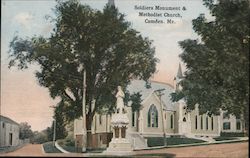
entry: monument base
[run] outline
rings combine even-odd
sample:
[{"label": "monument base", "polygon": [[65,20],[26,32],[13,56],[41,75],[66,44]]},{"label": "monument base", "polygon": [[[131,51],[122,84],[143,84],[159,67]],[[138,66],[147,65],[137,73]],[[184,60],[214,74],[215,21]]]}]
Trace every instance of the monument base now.
[{"label": "monument base", "polygon": [[112,154],[119,155],[128,154],[128,153],[133,151],[132,145],[131,144],[128,139],[124,138],[112,138],[111,142],[109,143],[109,147],[107,149],[104,153],[108,154]]}]

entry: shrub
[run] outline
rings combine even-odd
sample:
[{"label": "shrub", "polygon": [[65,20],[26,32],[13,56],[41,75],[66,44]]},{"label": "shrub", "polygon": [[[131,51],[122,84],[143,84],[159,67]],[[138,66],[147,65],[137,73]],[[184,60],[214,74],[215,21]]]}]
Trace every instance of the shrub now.
[{"label": "shrub", "polygon": [[229,140],[233,140],[237,138],[233,137],[220,137],[222,136],[214,138],[213,137],[214,140],[218,141]]}]

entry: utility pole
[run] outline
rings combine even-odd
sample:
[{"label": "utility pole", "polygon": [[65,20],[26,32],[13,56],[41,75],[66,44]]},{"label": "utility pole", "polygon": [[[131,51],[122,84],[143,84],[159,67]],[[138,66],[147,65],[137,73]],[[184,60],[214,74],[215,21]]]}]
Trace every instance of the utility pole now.
[{"label": "utility pole", "polygon": [[87,137],[86,122],[86,70],[83,66],[83,89],[82,104],[82,112],[83,116],[82,117],[83,125],[83,129],[82,144],[82,152],[86,152],[87,142]]},{"label": "utility pole", "polygon": [[[53,132],[53,146],[55,146],[56,136],[56,116],[53,121],[53,129],[54,127]],[[57,107],[53,106],[50,106],[50,107],[55,109]]]},{"label": "utility pole", "polygon": [[166,140],[165,126],[164,122],[163,109],[162,103],[161,96],[164,95],[163,91],[165,90],[164,87],[163,89],[159,89],[154,91],[159,98],[160,100],[161,111],[162,119],[162,124],[163,132],[164,142],[164,146],[166,146],[167,145]]},{"label": "utility pole", "polygon": [[53,138],[53,146],[55,146],[56,134],[56,119],[54,119],[54,125]]}]

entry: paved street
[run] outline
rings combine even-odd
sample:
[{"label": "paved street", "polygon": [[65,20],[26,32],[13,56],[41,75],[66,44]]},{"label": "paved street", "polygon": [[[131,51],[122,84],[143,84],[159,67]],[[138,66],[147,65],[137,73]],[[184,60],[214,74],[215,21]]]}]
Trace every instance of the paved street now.
[{"label": "paved street", "polygon": [[[142,155],[149,154],[152,156],[151,154],[157,154],[162,156],[165,154],[174,155],[177,157],[220,157],[247,158],[249,153],[248,148],[248,142],[242,142],[240,143],[220,144],[210,145],[200,146],[188,147],[174,148],[170,148],[151,150],[147,150],[137,151],[133,152],[133,154],[138,155]],[[84,157],[88,156],[92,157],[95,155],[91,154],[74,154],[76,153],[66,154],[61,153],[47,154],[43,153],[42,146],[43,145],[33,144],[29,144],[18,150],[10,153],[4,154],[0,154],[0,156],[56,156],[60,157],[64,156],[71,157],[71,156],[78,157]],[[105,155],[98,154],[94,154],[97,156],[103,156]]]}]

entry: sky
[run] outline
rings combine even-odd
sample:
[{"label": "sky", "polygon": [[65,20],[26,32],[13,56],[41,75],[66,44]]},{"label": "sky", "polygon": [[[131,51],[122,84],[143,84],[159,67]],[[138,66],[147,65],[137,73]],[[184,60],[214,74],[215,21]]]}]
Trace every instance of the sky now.
[{"label": "sky", "polygon": [[[2,0],[1,11],[1,95],[0,114],[8,117],[19,123],[22,122],[27,122],[31,125],[32,129],[40,131],[51,125],[53,118],[53,108],[50,107],[54,105],[59,101],[51,98],[47,89],[43,87],[39,86],[38,82],[34,74],[39,68],[37,64],[30,65],[29,69],[23,70],[19,70],[14,67],[10,69],[8,67],[9,58],[8,56],[9,44],[15,35],[22,37],[31,37],[41,35],[45,37],[49,37],[54,26],[50,21],[45,18],[46,15],[55,16],[52,9],[56,6],[56,2],[51,0]],[[179,56],[182,52],[181,48],[178,46],[178,42],[189,38],[194,39],[199,38],[192,29],[192,20],[204,12],[208,19],[212,18],[209,14],[208,10],[202,4],[202,0],[119,0],[115,0],[115,4],[118,8],[120,12],[126,14],[126,20],[131,22],[133,28],[140,32],[143,36],[153,40],[153,45],[155,48],[156,56],[160,61],[157,65],[157,71],[152,78],[152,80],[173,84],[173,79],[177,71],[180,62],[185,71],[185,64],[181,62]],[[144,10],[145,13],[150,12],[163,13],[179,13],[183,18],[171,18],[176,22],[173,24],[167,24],[166,17],[158,18],[166,23],[160,24],[145,23],[146,17],[141,17],[137,15],[143,10],[136,10],[134,5],[141,6],[153,6],[157,5],[165,7],[175,7],[186,8],[186,10],[174,11],[150,11]],[[95,9],[102,10],[108,0],[81,0],[81,3],[86,4]],[[149,16],[148,19],[156,19]]]}]

